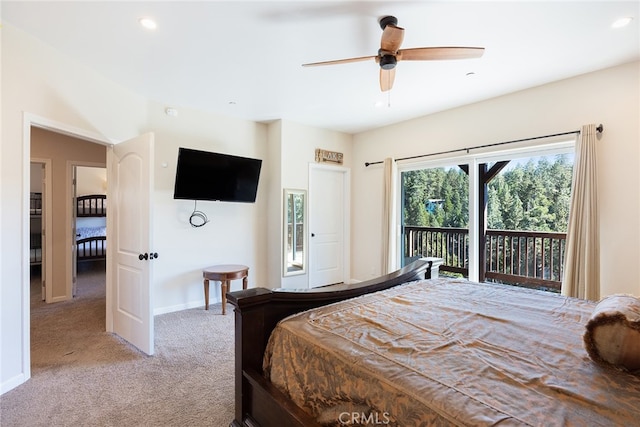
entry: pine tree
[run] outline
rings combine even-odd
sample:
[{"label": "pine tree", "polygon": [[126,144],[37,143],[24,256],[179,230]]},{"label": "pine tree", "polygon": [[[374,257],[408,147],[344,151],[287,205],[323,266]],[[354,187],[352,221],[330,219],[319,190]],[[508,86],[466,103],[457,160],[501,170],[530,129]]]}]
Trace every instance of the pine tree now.
[{"label": "pine tree", "polygon": [[[529,159],[525,164],[520,163],[498,174],[488,185],[487,227],[493,229],[565,232],[568,218],[572,172],[572,165],[567,155],[561,155],[550,161],[546,158]],[[410,226],[449,227],[468,228],[468,176],[459,167],[450,168],[432,168],[401,173],[404,193],[404,224]]]}]

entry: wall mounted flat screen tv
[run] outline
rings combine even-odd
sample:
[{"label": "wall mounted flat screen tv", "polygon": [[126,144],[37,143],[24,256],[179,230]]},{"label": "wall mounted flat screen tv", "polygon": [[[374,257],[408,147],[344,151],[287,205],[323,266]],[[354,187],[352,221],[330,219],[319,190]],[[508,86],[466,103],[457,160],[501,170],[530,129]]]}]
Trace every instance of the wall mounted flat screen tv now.
[{"label": "wall mounted flat screen tv", "polygon": [[174,199],[207,200],[213,201],[244,202],[251,203],[255,202],[262,160],[191,149],[179,147],[174,193]]}]

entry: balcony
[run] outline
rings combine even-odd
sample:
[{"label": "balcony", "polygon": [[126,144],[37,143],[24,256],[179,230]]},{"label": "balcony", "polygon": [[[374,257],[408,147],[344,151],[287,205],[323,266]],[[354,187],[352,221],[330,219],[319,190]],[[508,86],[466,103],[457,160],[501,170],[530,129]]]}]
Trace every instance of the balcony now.
[{"label": "balcony", "polygon": [[[500,230],[487,230],[480,253],[479,281],[483,282],[487,281],[503,283],[555,292],[560,292],[567,233]],[[468,230],[463,228],[443,228],[404,226],[404,260],[422,257],[436,257],[444,259],[439,271],[460,274],[468,278],[469,246]]]}]

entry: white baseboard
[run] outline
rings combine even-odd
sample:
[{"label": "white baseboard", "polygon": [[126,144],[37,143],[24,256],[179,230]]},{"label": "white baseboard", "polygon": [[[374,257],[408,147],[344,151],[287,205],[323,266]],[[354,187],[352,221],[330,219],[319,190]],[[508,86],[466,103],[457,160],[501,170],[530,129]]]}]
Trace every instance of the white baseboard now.
[{"label": "white baseboard", "polygon": [[[170,306],[155,308],[153,312],[154,316],[164,314],[185,310],[200,307],[204,307],[204,303],[202,299],[193,301],[187,303]],[[210,298],[210,305],[222,302],[215,298]]]},{"label": "white baseboard", "polygon": [[11,390],[24,383],[27,379],[23,373],[21,373],[0,384],[0,395],[1,395]]}]

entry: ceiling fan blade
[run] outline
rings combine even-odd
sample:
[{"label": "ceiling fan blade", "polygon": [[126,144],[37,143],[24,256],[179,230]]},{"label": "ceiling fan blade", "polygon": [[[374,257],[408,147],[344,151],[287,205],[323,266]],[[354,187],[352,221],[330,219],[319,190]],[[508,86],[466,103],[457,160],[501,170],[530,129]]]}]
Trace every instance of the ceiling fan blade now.
[{"label": "ceiling fan blade", "polygon": [[383,92],[391,90],[395,79],[395,75],[396,69],[395,68],[388,70],[380,69],[380,87]]},{"label": "ceiling fan blade", "polygon": [[347,63],[363,61],[369,60],[377,58],[377,56],[366,56],[364,57],[358,57],[336,60],[324,61],[320,62],[301,64],[305,67],[310,66],[314,66],[331,65]]},{"label": "ceiling fan blade", "polygon": [[402,43],[404,36],[404,29],[400,27],[393,25],[388,25],[384,28],[381,40],[381,50],[389,52],[394,53],[399,49]]},{"label": "ceiling fan blade", "polygon": [[484,48],[480,47],[425,47],[419,48],[402,49],[397,53],[396,58],[398,61],[403,60],[438,60],[465,59],[478,58],[482,56],[484,52]]}]

